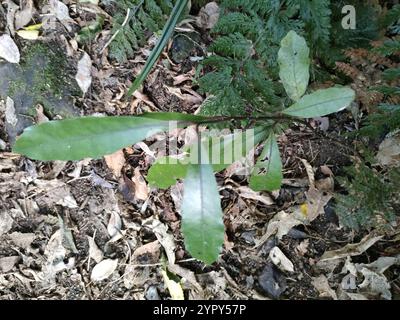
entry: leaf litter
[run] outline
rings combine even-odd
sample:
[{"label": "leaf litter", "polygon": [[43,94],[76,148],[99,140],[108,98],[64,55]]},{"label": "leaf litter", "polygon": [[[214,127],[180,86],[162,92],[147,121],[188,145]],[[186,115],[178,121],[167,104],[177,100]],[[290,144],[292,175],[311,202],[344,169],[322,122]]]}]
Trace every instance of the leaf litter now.
[{"label": "leaf litter", "polygon": [[[0,273],[1,298],[18,299],[43,295],[49,298],[59,297],[71,299],[140,299],[151,298],[228,299],[242,298],[262,299],[275,298],[288,299],[308,297],[330,299],[394,298],[396,293],[394,280],[400,257],[384,252],[389,246],[385,236],[372,234],[359,239],[326,219],[325,208],[329,205],[334,187],[334,161],[322,161],[310,150],[301,151],[296,145],[295,135],[313,135],[304,128],[298,131],[289,128],[281,137],[286,174],[282,191],[269,193],[252,191],[241,180],[244,165],[237,164],[218,174],[227,227],[225,246],[217,265],[205,268],[185,252],[179,230],[182,190],[180,182],[164,193],[148,188],[146,177],[150,164],[160,156],[146,141],[102,160],[90,160],[46,164],[34,161],[30,163],[6,151],[0,153]],[[0,35],[0,57],[12,63],[19,63],[25,44],[21,33],[42,42],[42,34],[49,38],[56,34],[61,48],[68,52],[79,87],[86,98],[76,97],[85,115],[127,115],[150,111],[170,111],[171,106],[180,112],[195,112],[204,97],[196,93],[193,80],[197,67],[195,59],[187,59],[188,70],[183,71],[180,64],[169,65],[163,57],[149,78],[144,90],[136,92],[132,104],[122,99],[132,70],[140,70],[151,43],[132,61],[119,65],[110,60],[95,41],[78,52],[78,43],[71,38],[77,25],[86,25],[86,16],[62,1],[50,0],[49,7],[43,8],[39,20],[29,19],[39,11],[26,0],[26,6],[10,6],[10,35]],[[218,18],[219,6],[213,3],[202,9],[197,20],[184,26],[194,30],[211,28]],[[397,160],[396,135],[389,135],[376,161],[383,165]],[[349,261],[347,266],[356,276],[356,290],[346,290],[341,287],[342,278],[351,272],[340,273],[341,266],[354,256],[358,263]],[[7,119],[0,119],[0,134],[5,120],[15,121],[10,99],[1,96],[4,106],[8,105]],[[38,29],[24,30],[34,23],[43,24],[37,37]],[[98,36],[103,43],[109,30],[102,30]],[[125,195],[118,190],[122,180],[127,186]],[[331,121],[323,130],[330,132],[335,123]],[[101,5],[93,3],[96,12],[103,10]],[[174,138],[185,144],[190,142],[180,139],[178,132]],[[42,116],[54,119],[52,115],[42,112]],[[60,30],[60,22],[67,30]]]}]

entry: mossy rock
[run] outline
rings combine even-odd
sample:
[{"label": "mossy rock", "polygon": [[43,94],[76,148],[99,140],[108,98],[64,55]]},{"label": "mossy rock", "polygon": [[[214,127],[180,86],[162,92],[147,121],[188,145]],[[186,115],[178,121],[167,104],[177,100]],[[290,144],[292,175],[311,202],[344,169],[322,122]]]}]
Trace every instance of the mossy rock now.
[{"label": "mossy rock", "polygon": [[63,119],[80,115],[79,110],[74,107],[72,97],[79,94],[79,89],[74,78],[74,71],[69,68],[69,64],[67,58],[63,52],[55,46],[48,44],[36,43],[27,47],[23,50],[21,63],[19,65],[15,64],[5,63],[0,64],[0,97],[5,100],[7,96],[13,99],[16,116],[18,120],[16,125],[13,126],[6,122],[6,129],[9,142],[13,144],[17,135],[21,133],[24,128],[34,124],[34,118],[36,115],[36,107],[39,103],[43,106],[45,114],[52,119],[59,114]]}]

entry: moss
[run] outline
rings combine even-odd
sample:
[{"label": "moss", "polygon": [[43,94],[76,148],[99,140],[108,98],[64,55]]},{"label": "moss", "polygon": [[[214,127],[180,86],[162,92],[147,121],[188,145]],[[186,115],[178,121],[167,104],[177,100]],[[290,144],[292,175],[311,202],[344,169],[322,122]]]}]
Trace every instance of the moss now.
[{"label": "moss", "polygon": [[50,94],[60,98],[62,97],[68,77],[67,68],[67,60],[64,54],[59,50],[50,48],[47,44],[37,43],[27,47],[21,66],[24,72],[31,73],[32,81],[32,92],[35,97],[41,96],[44,94]]}]

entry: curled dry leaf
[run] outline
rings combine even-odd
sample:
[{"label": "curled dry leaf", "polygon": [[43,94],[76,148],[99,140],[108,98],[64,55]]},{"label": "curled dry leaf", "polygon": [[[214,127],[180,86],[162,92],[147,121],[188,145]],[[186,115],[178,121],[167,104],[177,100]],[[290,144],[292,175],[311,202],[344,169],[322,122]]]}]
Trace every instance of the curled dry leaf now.
[{"label": "curled dry leaf", "polygon": [[277,267],[283,271],[294,272],[294,267],[293,263],[289,260],[279,248],[279,247],[276,246],[270,250],[269,256],[271,260]]},{"label": "curled dry leaf", "polygon": [[201,9],[197,18],[197,24],[200,28],[207,29],[211,29],[215,26],[218,21],[220,13],[220,9],[217,3],[215,2],[210,2],[202,8]]},{"label": "curled dry leaf", "polygon": [[6,273],[12,270],[13,268],[20,258],[19,256],[8,256],[10,257],[6,257],[0,258],[0,272],[2,273]]},{"label": "curled dry leaf", "polygon": [[16,111],[14,105],[14,100],[9,97],[7,97],[6,101],[6,105],[5,116],[6,122],[12,126],[14,126],[17,124],[18,120],[17,116],[16,115]]},{"label": "curled dry leaf", "polygon": [[122,226],[122,221],[120,215],[115,211],[111,211],[110,216],[109,222],[108,223],[107,230],[111,238],[112,237],[113,237],[120,233]]},{"label": "curled dry leaf", "polygon": [[84,53],[80,61],[78,62],[77,71],[75,78],[80,88],[85,95],[90,86],[92,81],[91,71],[92,63],[90,56],[85,52]]},{"label": "curled dry leaf", "polygon": [[33,1],[31,0],[26,0],[21,2],[22,9],[17,11],[15,14],[15,29],[21,29],[21,28],[26,26],[32,19],[34,11]]},{"label": "curled dry leaf", "polygon": [[103,253],[98,247],[96,243],[92,237],[88,236],[87,237],[89,245],[89,254],[90,258],[94,260],[97,263],[101,262],[103,259],[104,258]]},{"label": "curled dry leaf", "polygon": [[376,158],[379,164],[387,166],[400,166],[400,131],[390,134],[386,137],[384,141],[380,144],[378,152]]},{"label": "curled dry leaf", "polygon": [[384,237],[382,236],[373,236],[370,234],[365,237],[358,243],[353,244],[349,244],[337,250],[329,251],[325,252],[319,261],[323,261],[336,259],[345,258],[349,256],[355,256],[360,255],[381,239]]},{"label": "curled dry leaf", "polygon": [[118,265],[118,259],[107,259],[103,260],[94,267],[91,274],[91,280],[94,281],[101,281],[106,279],[110,277],[116,269]]},{"label": "curled dry leaf", "polygon": [[183,290],[180,284],[180,283],[170,279],[168,276],[167,272],[164,270],[161,271],[164,281],[166,285],[171,296],[172,300],[184,300],[184,295]]},{"label": "curled dry leaf", "polygon": [[19,50],[17,46],[13,40],[8,34],[5,34],[0,36],[0,58],[2,58],[6,60],[11,63],[19,63],[20,61],[20,54]]},{"label": "curled dry leaf", "polygon": [[12,226],[14,220],[12,218],[6,211],[2,211],[1,213],[0,211],[0,237],[3,233],[4,234],[11,230]]},{"label": "curled dry leaf", "polygon": [[109,155],[105,155],[104,158],[107,165],[112,171],[115,177],[118,178],[121,176],[121,171],[126,162],[125,157],[123,150],[118,150],[118,151],[114,153]]},{"label": "curled dry leaf", "polygon": [[135,196],[138,200],[142,200],[144,201],[148,198],[149,190],[149,189],[145,180],[141,174],[139,168],[135,168],[134,173],[134,177],[133,175],[132,180],[135,186]]},{"label": "curled dry leaf", "polygon": [[336,294],[334,290],[330,287],[328,280],[325,275],[321,275],[318,277],[313,277],[312,284],[318,291],[320,295],[320,297],[330,297],[335,300],[337,300],[338,299]]}]

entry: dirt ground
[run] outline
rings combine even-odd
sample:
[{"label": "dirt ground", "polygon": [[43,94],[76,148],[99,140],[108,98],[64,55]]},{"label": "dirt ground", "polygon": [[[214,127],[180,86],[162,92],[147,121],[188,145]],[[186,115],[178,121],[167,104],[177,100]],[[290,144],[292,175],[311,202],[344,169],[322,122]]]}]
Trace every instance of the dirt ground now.
[{"label": "dirt ground", "polygon": [[[332,194],[340,189],[335,180],[345,166],[351,164],[354,153],[353,141],[340,137],[340,132],[355,125],[350,113],[331,116],[328,130],[318,130],[319,124],[314,120],[309,123],[317,130],[301,125],[292,125],[279,139],[284,167],[284,184],[279,192],[255,192],[248,188],[245,177],[237,174],[238,167],[233,166],[217,174],[226,228],[224,248],[217,262],[209,267],[192,258],[185,249],[180,229],[180,204],[182,197],[182,181],[167,190],[151,189],[146,182],[147,171],[158,156],[152,151],[156,143],[166,138],[164,133],[144,142],[128,147],[107,159],[45,162],[33,161],[11,152],[10,139],[6,128],[5,101],[7,97],[2,95],[0,107],[0,139],[4,145],[0,154],[0,299],[117,299],[140,300],[172,299],[162,272],[167,269],[170,278],[179,280],[186,299],[396,299],[400,296],[400,240],[398,227],[390,236],[364,232],[356,233],[339,225],[333,206]],[[198,62],[190,58],[202,53],[196,49],[178,64],[171,59],[174,43],[164,53],[143,87],[129,100],[125,100],[124,93],[140,70],[149,52],[150,45],[137,54],[136,58],[120,64],[107,58],[107,50],[101,51],[109,37],[109,30],[105,30],[85,49],[92,61],[92,84],[85,96],[72,94],[71,102],[81,115],[132,115],[144,112],[172,111],[196,113],[206,96],[198,94],[194,76]],[[69,31],[61,27],[57,31],[49,30],[37,41],[62,50],[66,54],[67,75],[74,77],[82,51],[75,48]],[[287,227],[285,214],[301,212],[303,203],[310,197],[310,184],[314,180],[318,190],[318,217],[309,224]],[[281,228],[289,228],[280,239],[275,231],[271,237],[265,237],[281,214]],[[61,114],[36,111],[31,123],[40,122],[45,118],[56,119]],[[290,261],[279,268],[270,258],[277,249]],[[78,23],[89,19],[91,11],[75,10],[73,18]],[[30,41],[19,39],[18,46],[29,49]],[[186,130],[180,130],[175,137],[182,140]],[[351,276],[356,268],[364,277]],[[186,27],[197,32],[196,26],[189,23]],[[208,40],[202,39],[204,48]],[[385,275],[379,272],[385,267]]]}]

